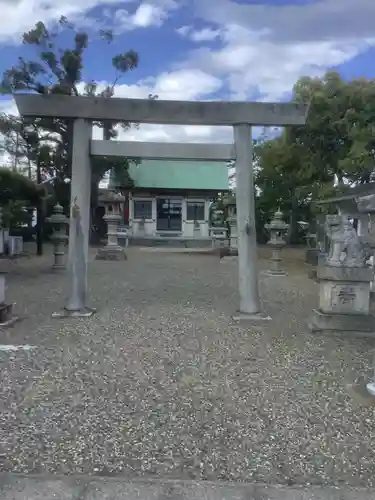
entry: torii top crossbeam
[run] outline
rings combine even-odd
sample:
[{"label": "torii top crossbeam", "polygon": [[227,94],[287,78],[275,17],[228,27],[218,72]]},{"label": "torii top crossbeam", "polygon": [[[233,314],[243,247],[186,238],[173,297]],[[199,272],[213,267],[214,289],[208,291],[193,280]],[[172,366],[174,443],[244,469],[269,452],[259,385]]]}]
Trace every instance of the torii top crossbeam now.
[{"label": "torii top crossbeam", "polygon": [[25,117],[44,117],[77,118],[100,121],[104,120],[177,125],[213,125],[230,126],[236,124],[245,123],[257,126],[286,126],[301,125],[305,124],[309,105],[291,103],[235,102],[209,101],[181,101],[96,97],[53,95],[15,94],[14,97],[20,114]]}]

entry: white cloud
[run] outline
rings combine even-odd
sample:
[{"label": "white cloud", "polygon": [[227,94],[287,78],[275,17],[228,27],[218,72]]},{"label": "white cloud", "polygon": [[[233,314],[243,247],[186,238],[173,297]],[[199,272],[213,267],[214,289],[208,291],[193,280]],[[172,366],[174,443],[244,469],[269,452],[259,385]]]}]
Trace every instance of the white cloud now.
[{"label": "white cloud", "polygon": [[154,25],[158,25],[162,24],[165,13],[160,7],[152,5],[148,3],[142,3],[137,9],[135,13],[132,17],[132,19],[134,26],[143,27],[143,28]]},{"label": "white cloud", "polygon": [[[375,2],[371,0],[360,0],[356,4],[350,0],[320,0],[306,4],[274,5],[267,2],[252,4],[238,3],[232,0],[194,0],[195,16],[206,22],[215,25],[220,32],[220,45],[216,50],[200,48],[192,51],[188,59],[185,63],[186,67],[199,67],[224,80],[227,84],[232,99],[247,99],[259,93],[267,100],[278,100],[290,91],[298,78],[305,75],[320,76],[329,68],[345,63],[375,44],[375,37],[372,20],[375,16]],[[191,30],[187,27],[181,31],[188,37]]]},{"label": "white cloud", "polygon": [[83,15],[93,8],[100,4],[116,4],[119,0],[81,0],[78,2],[75,0],[62,0],[60,3],[53,0],[14,0],[8,1],[4,0],[0,0],[0,7],[1,11],[0,22],[0,42],[13,42],[18,43],[20,39],[20,35],[26,31],[32,29],[37,21],[42,21],[48,24],[56,22],[62,16],[66,16],[71,20],[79,15]]},{"label": "white cloud", "polygon": [[[178,7],[176,0],[150,0],[142,3],[138,0],[62,0],[58,2],[51,0],[0,0],[1,15],[0,20],[0,42],[7,43],[19,43],[24,32],[33,28],[38,21],[42,21],[47,25],[54,24],[63,16],[88,28],[99,30],[100,28],[113,29],[117,32],[125,31],[137,28],[146,28],[153,25],[160,26],[167,18],[170,12]],[[89,12],[96,7],[101,7],[101,13],[99,19],[92,19]],[[106,6],[114,8],[114,10],[106,9]]]},{"label": "white cloud", "polygon": [[176,32],[182,36],[187,37],[191,40],[198,43],[201,42],[205,42],[212,41],[216,39],[220,36],[220,30],[215,30],[211,28],[207,27],[197,30],[194,29],[193,26],[186,25],[176,29]]},{"label": "white cloud", "polygon": [[224,26],[231,23],[255,32],[266,30],[271,40],[279,43],[323,40],[344,40],[373,37],[374,33],[373,22],[375,11],[375,3],[371,0],[359,0],[355,3],[351,0],[319,0],[282,5],[270,3],[266,1],[254,3],[238,3],[233,0],[192,0],[195,8],[195,15],[209,22]]},{"label": "white cloud", "polygon": [[[147,98],[149,94],[155,94],[164,100],[206,100],[211,94],[220,90],[222,84],[221,80],[200,70],[181,69],[170,73],[165,72],[154,78],[149,78],[134,85],[116,85],[115,90],[115,97]],[[126,132],[120,131],[119,139],[143,141],[178,142],[232,142],[232,131],[230,127],[192,126],[153,125],[143,124],[137,129],[133,128]],[[99,85],[99,90],[105,86],[104,82]],[[100,132],[96,131],[96,136],[100,137]]]},{"label": "white cloud", "polygon": [[[207,25],[199,29],[188,23],[175,29],[178,34],[196,42],[197,46],[181,61],[168,61],[164,71],[159,74],[132,85],[118,85],[115,90],[117,96],[146,98],[150,93],[159,95],[160,99],[207,100],[218,94],[233,99],[248,100],[259,94],[262,101],[279,100],[289,93],[297,79],[304,75],[322,75],[328,68],[345,63],[375,43],[373,20],[375,16],[375,2],[371,0],[324,0],[301,4],[278,6],[267,3],[238,3],[233,0],[189,0],[188,4],[194,11],[194,18]],[[56,4],[49,0],[21,0],[16,6],[17,16],[7,5],[0,20],[0,29],[4,23],[3,37],[23,31],[34,24],[35,20],[53,20],[61,15],[80,14],[100,3],[119,8],[114,11],[108,8],[105,20],[122,30],[161,24],[179,4],[176,0],[147,0],[143,2],[132,0],[125,2],[118,0],[62,0],[62,4]],[[232,133],[230,128],[143,125],[137,130],[133,129],[120,135],[130,140],[147,140],[201,142],[219,141],[232,142]],[[215,42],[209,49],[203,46],[208,41]],[[159,48],[155,46],[155,52],[160,57]],[[26,6],[23,11],[18,7],[22,4]]]},{"label": "white cloud", "polygon": [[368,47],[368,41],[350,41],[342,42],[333,40],[315,41],[305,41],[298,44],[287,43],[279,44],[272,42],[262,33],[258,34],[236,25],[228,25],[223,33],[224,41],[223,45],[217,50],[198,49],[192,53],[186,64],[189,68],[193,64],[198,67],[204,67],[206,71],[226,81],[232,98],[239,100],[247,100],[253,95],[258,93],[266,95],[268,100],[279,100],[286,93],[291,91],[294,84],[299,77],[308,75],[315,76],[322,76],[329,67],[340,65],[351,59]]},{"label": "white cloud", "polygon": [[[119,33],[138,28],[142,28],[144,29],[153,26],[161,27],[169,16],[171,11],[175,10],[179,6],[174,0],[148,0],[150,1],[140,3],[132,15],[129,10],[122,7],[115,10],[113,16],[108,16],[105,27],[113,30],[114,32]],[[121,5],[122,1],[118,0],[116,1]],[[134,0],[129,0],[132,2],[138,3]]]},{"label": "white cloud", "polygon": [[187,36],[190,31],[191,31],[192,27],[187,25],[185,25],[178,28],[176,28],[176,32],[182,36]]}]

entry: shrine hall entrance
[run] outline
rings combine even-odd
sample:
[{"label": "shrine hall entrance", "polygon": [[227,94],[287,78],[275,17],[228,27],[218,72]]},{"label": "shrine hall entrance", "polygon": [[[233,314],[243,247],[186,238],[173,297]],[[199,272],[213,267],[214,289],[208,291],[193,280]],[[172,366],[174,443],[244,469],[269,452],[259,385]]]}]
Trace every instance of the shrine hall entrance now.
[{"label": "shrine hall entrance", "polygon": [[167,231],[182,232],[182,199],[176,198],[157,198],[157,212],[156,227],[157,231]]}]

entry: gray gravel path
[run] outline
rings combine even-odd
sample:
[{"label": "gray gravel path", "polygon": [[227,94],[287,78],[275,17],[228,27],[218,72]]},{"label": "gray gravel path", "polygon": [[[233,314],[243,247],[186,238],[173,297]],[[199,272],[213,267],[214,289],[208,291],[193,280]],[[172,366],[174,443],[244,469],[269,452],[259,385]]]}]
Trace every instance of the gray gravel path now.
[{"label": "gray gravel path", "polygon": [[1,333],[0,343],[27,343],[39,347],[31,352],[0,353],[1,384],[0,393],[0,471],[58,473],[75,473],[192,479],[258,481],[263,483],[375,486],[375,422],[372,408],[355,408],[344,390],[345,383],[359,374],[367,375],[373,343],[369,340],[311,335],[305,322],[316,301],[316,284],[306,278],[308,269],[301,263],[288,262],[289,277],[261,278],[261,288],[264,309],[273,321],[252,327],[232,323],[231,316],[238,304],[236,261],[220,262],[216,256],[141,251],[132,247],[125,263],[90,261],[90,305],[98,308],[98,313],[88,320],[52,320],[50,314],[62,307],[65,278],[48,272],[48,257],[25,259],[13,265],[8,278],[9,296],[27,318],[6,333]]}]

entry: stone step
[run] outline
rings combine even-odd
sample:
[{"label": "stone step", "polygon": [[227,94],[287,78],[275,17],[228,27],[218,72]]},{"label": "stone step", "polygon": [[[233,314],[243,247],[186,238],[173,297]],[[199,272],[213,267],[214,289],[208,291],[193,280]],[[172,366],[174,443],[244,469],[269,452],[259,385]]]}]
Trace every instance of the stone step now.
[{"label": "stone step", "polygon": [[375,498],[375,490],[367,490],[342,486],[338,488],[313,486],[303,487],[291,487],[250,483],[207,482],[201,481],[157,480],[135,480],[89,476],[22,475],[7,473],[0,473],[0,500],[126,500],[371,500]]}]

